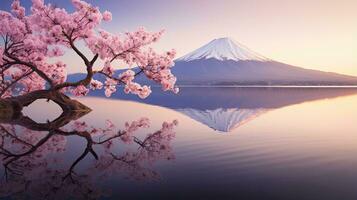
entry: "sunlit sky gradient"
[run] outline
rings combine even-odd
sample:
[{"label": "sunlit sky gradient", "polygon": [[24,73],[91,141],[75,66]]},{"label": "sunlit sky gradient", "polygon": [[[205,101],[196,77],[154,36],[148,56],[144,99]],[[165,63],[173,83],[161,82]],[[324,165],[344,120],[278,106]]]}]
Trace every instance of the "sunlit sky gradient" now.
[{"label": "sunlit sky gradient", "polygon": [[[93,4],[99,6],[102,11],[107,10],[113,12],[113,22],[103,24],[103,28],[114,32],[131,31],[140,26],[145,26],[148,30],[157,31],[165,27],[166,33],[160,42],[154,47],[161,50],[176,49],[179,57],[201,46],[218,37],[231,37],[255,51],[269,58],[290,64],[307,68],[348,74],[357,76],[357,0],[271,0],[267,1],[261,0],[125,0],[88,0]],[[60,7],[71,8],[70,0],[51,0],[45,2],[51,2]],[[9,9],[11,0],[1,0],[1,9]],[[79,60],[72,62],[71,72],[78,71]],[[31,0],[21,0],[28,8]]]}]

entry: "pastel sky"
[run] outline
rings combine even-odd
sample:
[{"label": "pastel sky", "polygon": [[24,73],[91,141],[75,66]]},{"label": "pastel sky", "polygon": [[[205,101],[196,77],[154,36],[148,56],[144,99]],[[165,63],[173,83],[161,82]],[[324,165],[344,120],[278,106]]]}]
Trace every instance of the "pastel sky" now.
[{"label": "pastel sky", "polygon": [[[201,46],[218,37],[231,37],[255,51],[269,58],[290,64],[307,68],[329,71],[353,75],[357,75],[357,0],[352,0],[225,0],[87,0],[103,10],[110,10],[113,14],[113,22],[103,24],[103,28],[114,32],[131,31],[142,25],[152,31],[157,31],[163,28],[166,29],[166,34],[154,48],[162,50],[176,49],[179,57]],[[72,9],[70,0],[46,0],[58,6]],[[79,71],[80,62],[71,60],[70,72]],[[1,0],[0,9],[9,10],[11,0]],[[30,4],[30,0],[22,0],[27,8]]]}]

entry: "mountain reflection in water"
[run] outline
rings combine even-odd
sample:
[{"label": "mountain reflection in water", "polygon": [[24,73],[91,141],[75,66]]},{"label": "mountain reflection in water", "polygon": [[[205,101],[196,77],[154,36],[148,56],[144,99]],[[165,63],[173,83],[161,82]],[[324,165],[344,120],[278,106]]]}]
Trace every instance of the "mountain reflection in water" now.
[{"label": "mountain reflection in water", "polygon": [[[321,87],[305,88],[274,87],[270,88],[262,87],[251,88],[239,87],[183,87],[178,95],[160,92],[160,88],[153,88],[154,92],[147,99],[143,100],[135,96],[123,94],[120,88],[118,93],[114,94],[113,98],[135,101],[167,107],[175,110],[215,130],[223,132],[229,132],[258,117],[270,110],[276,109],[291,105],[298,104],[305,102],[351,95],[357,93],[357,88],[325,88]],[[90,95],[97,96],[103,96],[103,91],[96,91]]]}]

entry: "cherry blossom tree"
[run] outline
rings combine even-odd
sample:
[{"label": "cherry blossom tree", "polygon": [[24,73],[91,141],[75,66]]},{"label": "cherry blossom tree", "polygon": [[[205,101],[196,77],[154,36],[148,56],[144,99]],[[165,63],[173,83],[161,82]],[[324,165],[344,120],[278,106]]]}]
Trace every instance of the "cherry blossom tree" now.
[{"label": "cherry blossom tree", "polygon": [[[81,0],[71,0],[75,10],[71,13],[63,9],[50,4],[45,4],[43,0],[32,0],[31,10],[26,12],[19,0],[13,0],[11,12],[0,11],[0,34],[3,40],[0,47],[0,99],[19,110],[40,98],[50,99],[58,104],[65,110],[87,109],[84,105],[67,97],[64,93],[69,92],[76,96],[86,96],[90,90],[104,89],[106,97],[117,91],[117,85],[122,85],[125,92],[135,94],[142,98],[146,98],[151,92],[150,86],[138,84],[135,80],[136,76],[143,74],[149,79],[162,86],[163,90],[177,93],[179,89],[175,86],[176,78],[170,70],[174,63],[175,51],[173,50],[160,54],[149,47],[162,36],[163,31],[155,32],[149,32],[140,27],[137,31],[116,35],[99,28],[102,22],[109,22],[112,18],[112,14],[108,11],[101,12],[99,8]],[[66,51],[73,51],[81,61],[86,72],[86,76],[82,79],[75,82],[66,81],[68,66],[61,59]],[[116,62],[123,62],[132,67],[118,75],[114,74]],[[92,78],[96,73],[104,76],[106,80],[102,82]],[[89,49],[91,56],[86,55],[80,47]],[[95,71],[95,66],[100,61],[104,65]]]}]

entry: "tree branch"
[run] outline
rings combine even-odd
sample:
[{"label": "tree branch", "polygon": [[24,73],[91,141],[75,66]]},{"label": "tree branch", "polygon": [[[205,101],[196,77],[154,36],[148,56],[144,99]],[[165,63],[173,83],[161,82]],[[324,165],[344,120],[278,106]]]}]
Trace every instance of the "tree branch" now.
[{"label": "tree branch", "polygon": [[0,97],[11,87],[23,78],[28,76],[34,72],[34,70],[32,70],[29,72],[24,74],[16,79],[7,86],[1,91],[0,92]]},{"label": "tree branch", "polygon": [[[125,84],[125,82],[124,82],[120,79],[109,75],[105,73],[102,71],[97,71],[94,73],[98,73],[103,75],[107,77],[108,78],[112,79],[122,84]],[[135,77],[139,75],[144,72],[144,69],[140,68],[140,70],[134,74],[134,78]]]},{"label": "tree branch", "polygon": [[55,85],[54,84],[52,80],[42,71],[37,68],[33,63],[21,61],[21,60],[14,56],[13,56],[6,51],[5,50],[5,55],[10,58],[14,60],[16,64],[23,65],[28,67],[38,74],[40,77],[49,83],[51,88]]},{"label": "tree branch", "polygon": [[65,82],[54,87],[53,90],[59,90],[63,88],[70,87],[76,87],[80,85],[85,85],[83,86],[89,85],[91,80],[92,80],[94,74],[93,69],[92,70],[94,64],[98,58],[99,55],[98,54],[94,55],[94,56],[90,62],[85,55],[76,47],[72,38],[63,31],[62,32],[68,40],[71,47],[77,54],[80,58],[81,57],[84,62],[84,63],[86,66],[87,74],[85,78],[79,81],[75,82]]}]

